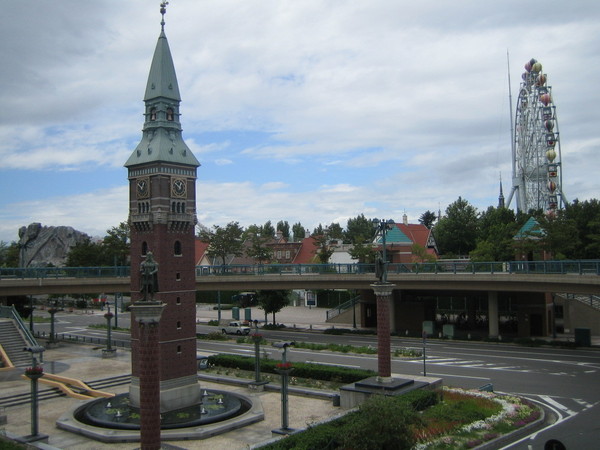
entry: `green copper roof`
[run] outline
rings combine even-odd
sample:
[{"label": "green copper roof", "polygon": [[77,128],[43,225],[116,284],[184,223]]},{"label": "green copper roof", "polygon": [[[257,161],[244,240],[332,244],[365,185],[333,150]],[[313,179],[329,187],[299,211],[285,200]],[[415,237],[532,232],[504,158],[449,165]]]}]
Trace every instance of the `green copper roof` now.
[{"label": "green copper roof", "polygon": [[545,232],[540,227],[538,221],[534,217],[530,217],[527,222],[523,225],[514,237],[514,239],[540,238],[545,236]]},{"label": "green copper roof", "polygon": [[169,46],[164,30],[161,31],[154,54],[149,75],[144,98],[145,101],[159,97],[163,97],[179,101],[181,101],[176,74]]},{"label": "green copper roof", "polygon": [[[386,244],[397,243],[412,243],[411,239],[402,232],[397,226],[393,226],[392,230],[387,230],[386,235]],[[381,244],[383,243],[382,239],[380,236],[375,243]]]},{"label": "green copper roof", "polygon": [[163,162],[198,167],[200,164],[182,138],[181,127],[179,120],[179,113],[180,95],[174,66],[167,39],[163,29],[161,30],[152,61],[144,98],[146,108],[142,139],[125,164],[125,167],[129,167],[144,164]]}]

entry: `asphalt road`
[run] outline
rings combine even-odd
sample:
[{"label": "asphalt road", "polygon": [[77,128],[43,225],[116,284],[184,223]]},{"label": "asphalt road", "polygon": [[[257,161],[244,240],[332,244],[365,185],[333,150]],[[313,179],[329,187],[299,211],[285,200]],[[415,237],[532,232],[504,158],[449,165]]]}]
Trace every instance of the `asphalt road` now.
[{"label": "asphalt road", "polygon": [[[596,349],[572,349],[541,347],[531,348],[505,344],[457,341],[428,340],[425,344],[425,359],[392,358],[392,372],[400,374],[442,377],[445,385],[466,388],[477,388],[490,383],[496,392],[518,394],[542,405],[557,416],[557,421],[551,426],[506,447],[512,449],[542,450],[549,439],[559,439],[568,449],[575,448],[588,449],[597,448],[600,441],[600,423],[597,419],[600,415],[600,352]],[[290,349],[287,354],[288,360],[340,365],[377,370],[377,356],[335,353],[327,351],[313,351],[301,349]],[[376,347],[376,336],[346,336],[327,335],[315,332],[297,332],[287,329],[283,331],[260,330],[268,340],[301,341],[319,343],[334,343]],[[101,315],[77,315],[59,312],[55,326],[55,332],[101,339],[106,337],[106,330],[88,329],[89,324],[106,322]],[[233,341],[198,341],[198,352],[203,353],[231,353],[252,356],[254,351],[251,345],[238,344]],[[423,349],[423,340],[393,337],[392,348],[410,348]],[[270,346],[264,346],[261,351],[268,353],[271,358],[277,359],[281,357],[279,350]],[[119,314],[120,327],[129,327],[129,314]],[[34,324],[34,330],[49,332],[50,323]],[[129,339],[128,333],[113,332],[113,339]],[[198,325],[198,332],[216,331],[214,327]]]}]

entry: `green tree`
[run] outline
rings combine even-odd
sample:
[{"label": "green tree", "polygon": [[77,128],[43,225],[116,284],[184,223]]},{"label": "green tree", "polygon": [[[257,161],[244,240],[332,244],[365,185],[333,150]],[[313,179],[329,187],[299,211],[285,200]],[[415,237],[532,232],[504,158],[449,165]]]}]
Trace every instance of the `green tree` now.
[{"label": "green tree", "polygon": [[293,239],[295,242],[299,242],[306,237],[306,231],[304,227],[302,226],[300,222],[298,222],[292,226]]},{"label": "green tree", "polygon": [[430,229],[432,228],[437,218],[436,214],[433,212],[428,210],[422,214],[421,215],[418,222]]},{"label": "green tree", "polygon": [[344,243],[352,244],[365,243],[370,243],[373,239],[375,231],[371,220],[367,219],[363,214],[361,214],[355,218],[349,218],[344,236]]},{"label": "green tree", "polygon": [[201,231],[200,236],[201,241],[209,244],[208,248],[206,252],[209,257],[221,260],[222,265],[226,265],[226,260],[229,255],[239,256],[243,256],[243,243],[241,238],[243,231],[238,222],[231,222],[225,227],[221,227],[217,225],[213,226],[213,230],[207,230]]},{"label": "green tree", "polygon": [[270,220],[269,220],[262,226],[261,233],[263,236],[267,236],[274,237],[276,233],[276,231],[272,224]]},{"label": "green tree", "polygon": [[479,216],[479,220],[477,242],[475,249],[470,252],[471,259],[478,261],[508,261],[514,259],[514,243],[513,239],[519,228],[514,211],[503,207],[497,208],[491,206]]},{"label": "green tree", "polygon": [[596,199],[587,200],[582,202],[576,199],[572,203],[567,205],[565,209],[561,213],[565,215],[568,219],[573,220],[577,229],[577,233],[580,244],[577,249],[574,255],[570,255],[571,258],[592,259],[598,258],[600,254],[600,202]]},{"label": "green tree", "polygon": [[7,267],[19,267],[19,256],[20,248],[17,242],[13,241],[7,249],[5,256],[5,259],[3,264]]},{"label": "green tree", "polygon": [[367,263],[371,264],[374,263],[379,252],[370,244],[366,244],[361,242],[357,242],[348,251],[352,259],[356,260],[360,263]]},{"label": "green tree", "polygon": [[435,262],[436,260],[435,256],[427,252],[427,249],[423,246],[422,246],[417,243],[413,243],[411,247],[412,258],[414,263],[428,263]]},{"label": "green tree", "polygon": [[329,258],[334,254],[334,248],[329,245],[329,237],[327,233],[323,230],[322,234],[313,235],[315,242],[316,246],[318,247],[317,251],[316,256],[320,263],[325,264],[329,262]]},{"label": "green tree", "polygon": [[344,231],[340,224],[332,222],[327,228],[327,233],[330,239],[336,239],[343,240],[344,236]]},{"label": "green tree", "polygon": [[65,263],[67,267],[86,267],[107,266],[104,250],[101,243],[92,242],[90,238],[86,238],[86,239],[78,243],[73,247],[70,250],[67,256]]},{"label": "green tree", "polygon": [[273,254],[273,250],[267,244],[272,241],[272,237],[266,236],[262,236],[259,234],[253,234],[248,237],[250,241],[250,247],[247,248],[246,253],[247,257],[253,258],[257,260],[259,264],[263,263],[268,262],[272,259]]},{"label": "green tree", "polygon": [[549,217],[543,214],[537,217],[536,219],[544,231],[544,235],[541,241],[543,247],[550,255],[551,259],[578,259],[582,253],[582,244],[579,235],[579,231],[575,220],[568,217],[565,211],[558,211],[556,217]]},{"label": "green tree", "polygon": [[277,313],[289,304],[289,298],[290,290],[261,290],[256,292],[258,305],[265,313],[265,320],[268,314],[273,314],[273,324],[276,325],[275,314]]},{"label": "green tree", "polygon": [[130,252],[130,229],[128,223],[122,221],[117,227],[113,227],[107,231],[107,234],[104,238],[102,243],[104,255],[109,259],[107,264],[124,265],[128,263]]},{"label": "green tree", "polygon": [[465,200],[460,197],[447,207],[445,216],[440,218],[434,229],[434,234],[441,253],[445,254],[466,255],[470,252],[475,249],[477,236],[478,224],[477,210]]},{"label": "green tree", "polygon": [[290,226],[288,222],[286,221],[279,221],[276,226],[277,231],[282,233],[283,237],[287,240],[289,240],[290,236]]}]

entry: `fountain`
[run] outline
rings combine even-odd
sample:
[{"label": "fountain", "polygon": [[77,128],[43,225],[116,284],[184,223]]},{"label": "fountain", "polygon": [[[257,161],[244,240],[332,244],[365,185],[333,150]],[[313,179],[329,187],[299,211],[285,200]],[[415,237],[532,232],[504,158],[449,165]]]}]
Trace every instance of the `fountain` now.
[{"label": "fountain", "polygon": [[[209,389],[203,389],[201,403],[180,409],[161,413],[161,440],[178,440],[203,439],[263,420],[264,414],[260,400],[234,392]],[[84,435],[102,442],[135,442],[140,440],[140,410],[130,405],[129,394],[125,393],[109,398],[101,398],[78,404],[56,421],[57,428]]]}]

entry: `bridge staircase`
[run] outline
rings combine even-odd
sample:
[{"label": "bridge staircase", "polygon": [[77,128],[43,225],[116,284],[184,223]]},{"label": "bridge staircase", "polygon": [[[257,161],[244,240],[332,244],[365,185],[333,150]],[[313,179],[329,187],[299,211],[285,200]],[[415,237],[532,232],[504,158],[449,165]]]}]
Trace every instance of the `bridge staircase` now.
[{"label": "bridge staircase", "polygon": [[36,340],[27,328],[19,315],[13,307],[0,306],[0,354],[2,357],[2,367],[23,367],[30,366],[32,362],[31,353],[23,351],[27,347],[39,346]]},{"label": "bridge staircase", "polygon": [[[575,294],[557,293],[556,296],[562,300],[565,310],[565,329],[586,328],[590,328],[592,336],[600,334],[600,296],[594,295],[585,295]],[[566,309],[569,310],[567,315]]]},{"label": "bridge staircase", "polygon": [[352,311],[360,301],[361,297],[357,296],[349,300],[334,308],[330,309],[326,312],[326,322],[347,323],[352,323],[353,319],[351,315]]}]

